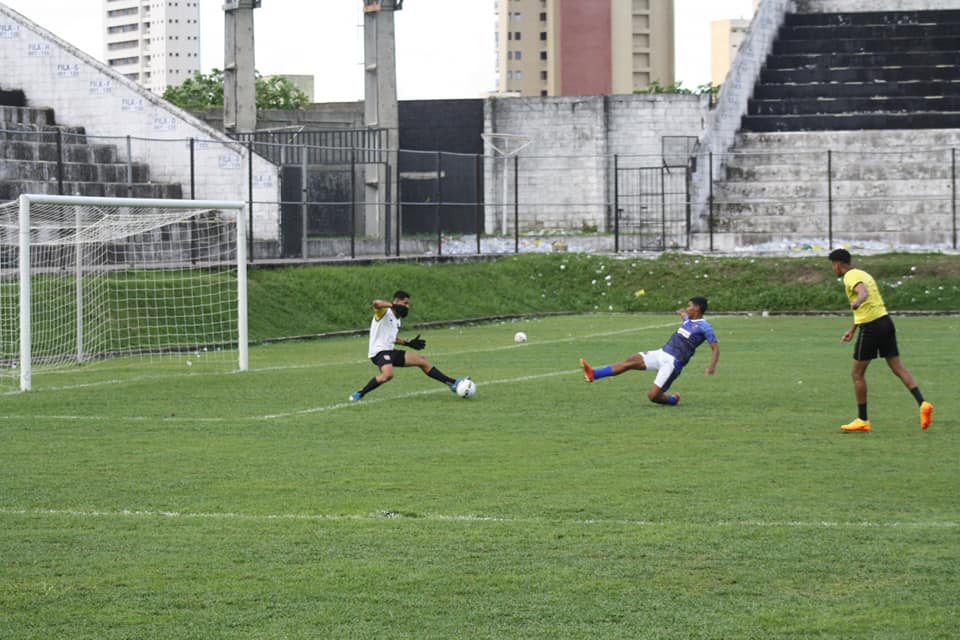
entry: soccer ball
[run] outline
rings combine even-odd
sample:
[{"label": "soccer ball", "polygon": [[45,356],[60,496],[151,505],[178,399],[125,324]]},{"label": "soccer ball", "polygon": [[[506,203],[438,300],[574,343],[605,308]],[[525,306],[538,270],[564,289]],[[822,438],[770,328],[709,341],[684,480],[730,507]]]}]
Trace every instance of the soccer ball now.
[{"label": "soccer ball", "polygon": [[523,343],[527,341],[527,334],[521,331],[514,334],[514,341],[517,343]]},{"label": "soccer ball", "polygon": [[465,378],[460,380],[456,387],[456,392],[459,397],[466,399],[468,399],[474,396],[476,392],[476,385],[470,378]]}]

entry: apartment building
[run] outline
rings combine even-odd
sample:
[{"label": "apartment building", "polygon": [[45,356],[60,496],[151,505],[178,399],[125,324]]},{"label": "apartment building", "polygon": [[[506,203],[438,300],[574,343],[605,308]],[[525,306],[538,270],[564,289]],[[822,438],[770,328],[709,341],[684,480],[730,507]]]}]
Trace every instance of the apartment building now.
[{"label": "apartment building", "polygon": [[525,96],[598,95],[627,94],[647,88],[654,80],[665,87],[675,82],[674,45],[674,0],[497,0],[497,93]]},{"label": "apartment building", "polygon": [[200,49],[199,0],[102,0],[105,15],[104,60],[110,67],[159,95],[169,86],[177,86],[200,70]]},{"label": "apartment building", "polygon": [[711,22],[711,84],[719,86],[723,83],[740,47],[745,39],[750,23],[760,4],[760,0],[753,0],[752,7],[752,12],[748,18],[717,20]]}]

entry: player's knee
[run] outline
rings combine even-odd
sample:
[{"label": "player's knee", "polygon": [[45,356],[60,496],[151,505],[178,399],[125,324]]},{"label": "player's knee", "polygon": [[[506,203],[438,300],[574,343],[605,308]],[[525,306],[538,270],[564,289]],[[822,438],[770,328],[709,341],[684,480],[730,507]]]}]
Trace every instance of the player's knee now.
[{"label": "player's knee", "polygon": [[390,381],[393,377],[393,371],[383,372],[377,377],[379,384],[383,384]]}]

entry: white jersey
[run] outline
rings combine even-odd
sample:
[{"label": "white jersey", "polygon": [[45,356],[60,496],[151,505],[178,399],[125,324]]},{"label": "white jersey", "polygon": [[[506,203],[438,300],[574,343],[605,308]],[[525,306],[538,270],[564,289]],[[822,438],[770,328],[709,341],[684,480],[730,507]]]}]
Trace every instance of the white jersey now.
[{"label": "white jersey", "polygon": [[394,314],[392,308],[375,309],[370,328],[369,337],[368,357],[372,358],[380,352],[394,349],[398,333],[401,327],[401,322]]}]

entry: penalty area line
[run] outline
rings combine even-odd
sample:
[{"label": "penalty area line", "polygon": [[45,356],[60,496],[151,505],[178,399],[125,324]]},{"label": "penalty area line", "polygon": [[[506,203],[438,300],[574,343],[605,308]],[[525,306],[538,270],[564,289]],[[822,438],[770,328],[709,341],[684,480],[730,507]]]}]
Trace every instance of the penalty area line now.
[{"label": "penalty area line", "polygon": [[119,518],[192,519],[252,521],[350,521],[407,520],[412,521],[517,524],[541,524],[545,525],[562,524],[582,526],[688,527],[714,528],[855,529],[952,529],[960,527],[960,522],[950,521],[925,521],[919,522],[897,521],[790,521],[724,520],[699,522],[657,521],[638,519],[583,519],[561,520],[545,518],[518,518],[498,516],[439,514],[410,515],[391,511],[381,511],[363,514],[257,514],[237,512],[188,512],[161,510],[124,509],[116,510],[90,510],[0,507],[0,516],[38,516],[88,518]]}]

